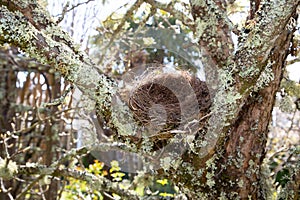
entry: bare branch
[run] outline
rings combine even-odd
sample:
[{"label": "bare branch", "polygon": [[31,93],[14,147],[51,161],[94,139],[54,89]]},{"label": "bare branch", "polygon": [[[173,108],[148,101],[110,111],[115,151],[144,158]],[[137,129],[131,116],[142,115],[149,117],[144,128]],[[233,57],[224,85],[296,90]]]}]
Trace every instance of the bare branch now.
[{"label": "bare branch", "polygon": [[177,19],[181,21],[184,25],[188,27],[193,31],[195,30],[194,21],[185,14],[178,10],[174,8],[174,2],[172,1],[168,4],[164,4],[164,3],[153,0],[146,0],[145,2],[149,3],[154,8],[163,10],[169,13],[175,17]]},{"label": "bare branch", "polygon": [[297,58],[287,61],[287,65],[290,65],[300,62],[300,58]]},{"label": "bare branch", "polygon": [[102,55],[100,59],[99,63],[102,63],[103,60],[107,50],[111,46],[115,39],[120,33],[128,18],[129,19],[131,17],[135,10],[137,10],[143,2],[142,0],[137,0],[126,13],[122,19],[120,23],[117,27],[113,32],[107,45],[104,47]]},{"label": "bare branch", "polygon": [[84,4],[89,4],[87,3],[91,2],[95,0],[86,0],[88,1],[77,3],[79,4],[73,5],[69,8],[68,9],[69,5],[69,1],[64,7],[62,13],[54,17],[60,16],[58,20],[57,19],[57,23],[60,23],[64,18],[66,14],[67,13]]},{"label": "bare branch", "polygon": [[[99,74],[94,65],[84,53],[74,48],[74,43],[68,35],[60,29],[44,14],[45,11],[39,7],[33,10],[41,13],[35,13],[31,10],[24,11],[24,15],[19,12],[18,13],[8,10],[5,5],[0,8],[0,16],[2,24],[0,31],[0,43],[9,43],[18,46],[32,57],[37,59],[40,63],[53,66],[58,71],[70,82],[74,83],[91,98],[96,101],[102,114],[108,118],[110,118],[111,110],[112,109],[110,105],[112,95],[114,94],[114,82],[109,78],[102,74]],[[14,4],[10,4],[10,10],[21,9]],[[30,18],[33,16],[31,15],[42,16],[42,18]],[[19,1],[13,1],[17,4]],[[19,28],[23,26],[23,30]]]},{"label": "bare branch", "polygon": [[27,193],[38,181],[42,179],[45,175],[40,175],[36,178],[29,184],[24,188],[20,194],[18,194],[15,200],[20,200],[24,198],[24,197]]},{"label": "bare branch", "polygon": [[47,167],[42,165],[26,166],[25,167],[24,165],[19,167],[18,174],[32,175],[37,174],[38,174],[42,176],[48,175],[52,176],[61,177],[61,176],[66,177],[70,177],[79,180],[86,181],[87,183],[91,188],[99,190],[112,192],[121,195],[126,198],[131,199],[138,199],[138,196],[132,191],[125,190],[121,188],[118,184],[112,182],[104,177],[100,176],[96,176],[90,173],[85,171],[73,170],[65,168],[55,167]]}]

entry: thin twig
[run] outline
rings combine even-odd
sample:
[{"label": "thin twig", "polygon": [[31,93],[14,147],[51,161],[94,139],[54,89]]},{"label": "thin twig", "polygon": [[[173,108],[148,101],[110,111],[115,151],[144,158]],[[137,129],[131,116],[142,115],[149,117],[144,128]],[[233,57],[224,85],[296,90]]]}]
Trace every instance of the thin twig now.
[{"label": "thin twig", "polygon": [[49,175],[51,176],[62,177],[60,176],[73,178],[79,180],[86,181],[89,186],[93,188],[97,186],[97,190],[102,188],[103,190],[116,193],[125,197],[128,199],[138,199],[138,196],[133,192],[135,191],[130,191],[122,189],[119,184],[115,183],[104,177],[100,176],[96,176],[93,174],[86,171],[72,170],[67,168],[49,167],[43,166],[45,165],[25,166],[24,165],[19,167],[18,173],[21,174],[25,174],[29,175],[38,174],[41,176]]},{"label": "thin twig", "polygon": [[84,4],[89,4],[87,3],[91,2],[95,0],[87,0],[86,2],[82,2],[75,5],[71,6],[72,7],[68,9],[69,5],[69,1],[64,7],[62,13],[55,16],[55,17],[62,16],[58,18],[57,23],[60,23],[64,18],[66,14],[67,13],[80,6]]},{"label": "thin twig", "polygon": [[144,1],[140,0],[137,0],[132,6],[126,13],[124,17],[122,19],[120,23],[114,31],[111,36],[110,40],[106,46],[104,47],[102,55],[99,61],[100,65],[102,63],[106,53],[109,47],[111,46],[115,39],[121,31],[123,26],[125,25],[126,20],[132,16],[134,11],[137,10]]},{"label": "thin twig", "polygon": [[175,17],[177,19],[181,21],[184,25],[188,27],[193,31],[195,30],[195,27],[192,19],[188,17],[187,18],[187,14],[185,14],[178,10],[174,8],[174,4],[175,4],[172,0],[169,4],[165,4],[154,0],[145,0],[145,2],[149,3],[151,6],[157,9],[163,10],[169,13]]},{"label": "thin twig", "polygon": [[44,175],[41,175],[39,176],[34,180],[25,188],[23,190],[20,194],[18,194],[15,200],[19,200],[23,199],[23,198],[26,194],[38,181],[44,177]]}]

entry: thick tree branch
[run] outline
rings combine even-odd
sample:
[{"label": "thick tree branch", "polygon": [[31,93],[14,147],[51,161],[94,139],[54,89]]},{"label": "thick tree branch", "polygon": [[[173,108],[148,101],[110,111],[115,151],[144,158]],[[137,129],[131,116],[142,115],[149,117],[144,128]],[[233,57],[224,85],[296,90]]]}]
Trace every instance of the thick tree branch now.
[{"label": "thick tree branch", "polygon": [[50,65],[60,72],[65,79],[76,84],[76,86],[95,102],[96,107],[86,108],[89,110],[96,109],[106,120],[111,128],[116,130],[127,135],[131,133],[128,126],[125,127],[124,123],[119,122],[120,114],[127,114],[121,110],[114,116],[111,105],[112,99],[116,92],[116,88],[113,81],[108,77],[99,73],[94,65],[84,53],[76,49],[71,38],[51,21],[44,10],[35,3],[31,4],[23,1],[12,1],[14,2],[1,1],[0,14],[1,25],[0,28],[0,43],[8,43],[17,46],[39,62],[46,65]]},{"label": "thick tree branch", "polygon": [[232,63],[233,44],[230,33],[231,29],[230,25],[229,20],[226,14],[226,6],[225,0],[216,0],[218,1],[207,0],[199,1],[195,0],[191,0],[192,10],[192,14],[194,18],[195,22],[196,30],[195,37],[199,39],[199,44],[201,49],[203,49],[202,56],[208,57],[205,62],[208,66],[215,66],[222,67]]},{"label": "thick tree branch", "polygon": [[[10,49],[5,49],[0,47],[0,59],[2,63],[8,62],[7,63],[10,67],[11,65],[11,68],[6,70],[24,71],[27,70],[31,70],[41,72],[46,72],[51,73],[51,67],[48,65],[43,65],[37,62],[36,61],[35,59],[25,58],[26,57],[16,55],[17,52],[13,52],[13,50],[9,48]],[[54,72],[54,68],[52,71]]]},{"label": "thick tree branch", "polygon": [[237,87],[238,91],[246,96],[252,91],[256,83],[259,76],[263,70],[266,65],[270,55],[272,55],[272,51],[274,48],[279,37],[286,32],[291,32],[295,31],[294,27],[289,28],[288,26],[291,21],[293,15],[296,11],[297,7],[300,2],[299,0],[287,0],[285,1],[281,1],[261,2],[261,7],[257,12],[249,30],[248,29],[249,33],[244,34],[243,38],[239,44],[239,48],[235,56],[237,69],[235,69],[239,72],[237,81],[241,83]]},{"label": "thick tree branch", "polygon": [[[198,27],[204,23],[206,28],[210,27],[210,30],[207,30],[200,35],[200,42],[201,48],[206,48],[206,54],[209,58],[211,65],[216,64],[222,68],[218,74],[221,87],[216,95],[215,102],[215,108],[216,112],[212,117],[210,127],[215,127],[212,131],[221,134],[225,134],[240,112],[244,103],[247,99],[249,94],[263,85],[259,85],[259,77],[264,75],[264,70],[272,66],[272,62],[267,60],[272,53],[272,49],[275,47],[277,40],[281,34],[285,34],[293,31],[286,28],[300,1],[293,1],[293,0],[265,2],[261,3],[261,7],[254,20],[255,22],[249,34],[243,35],[244,39],[240,42],[238,51],[235,56],[235,62],[231,61],[233,54],[226,45],[229,39],[228,33],[222,31],[230,30],[221,26],[224,21],[216,19],[227,19],[222,16],[222,9],[223,1],[214,1],[206,0],[200,4],[194,3],[193,9],[195,19]],[[213,12],[205,8],[210,7],[212,3],[214,7]],[[205,21],[210,19],[215,19],[209,23]],[[221,44],[221,48],[217,48],[216,44]],[[211,27],[212,22],[214,22],[214,27]],[[218,128],[213,124],[219,124]],[[211,30],[215,30],[211,35]],[[213,14],[217,12],[218,15]]]},{"label": "thick tree branch", "polygon": [[[287,55],[288,47],[294,28],[288,29],[288,25],[292,16],[295,17],[296,10],[300,1],[287,0],[285,1],[264,1],[255,16],[250,27],[249,33],[244,33],[243,38],[240,43],[236,55],[234,55],[230,48],[226,45],[230,39],[229,32],[230,30],[228,25],[223,27],[226,22],[224,15],[224,1],[217,1],[205,0],[192,2],[193,14],[199,35],[199,42],[200,48],[205,49],[205,55],[208,59],[205,63],[209,67],[218,66],[219,89],[215,95],[213,113],[210,119],[208,129],[208,133],[212,135],[215,134],[219,135],[216,142],[221,151],[225,141],[226,151],[221,163],[234,163],[228,166],[220,166],[217,178],[215,179],[218,191],[224,191],[222,187],[222,181],[226,185],[230,179],[233,184],[232,191],[238,192],[241,199],[246,198],[251,193],[241,188],[248,187],[254,187],[250,184],[259,182],[259,177],[257,174],[260,170],[255,167],[260,165],[264,154],[263,150],[265,145],[267,127],[275,98],[275,94],[279,86],[282,69]],[[238,183],[234,184],[235,180],[241,180],[244,186],[239,189]],[[253,199],[260,195],[258,191],[252,190]],[[249,95],[260,92],[258,100]],[[207,176],[202,179],[208,183],[214,183]],[[197,158],[195,155],[189,162],[193,163]],[[187,177],[193,177],[193,174],[187,174]],[[209,158],[205,158],[199,161],[205,161]],[[204,192],[207,188],[202,189]]]},{"label": "thick tree branch", "polygon": [[[243,36],[245,40],[241,40],[239,48],[236,54],[235,62],[235,66],[232,70],[233,83],[231,87],[239,96],[233,104],[237,106],[232,110],[233,116],[229,121],[230,127],[227,139],[225,143],[226,149],[220,163],[230,163],[226,167],[220,166],[223,171],[217,178],[219,180],[226,182],[240,180],[233,185],[231,190],[239,193],[239,197],[243,199],[251,196],[253,199],[266,198],[265,194],[258,187],[254,187],[255,184],[261,184],[260,169],[259,169],[265,154],[264,149],[266,142],[269,121],[271,118],[271,114],[275,99],[275,95],[278,90],[282,76],[282,72],[285,65],[285,61],[288,54],[289,45],[295,28],[288,29],[288,25],[292,17],[297,18],[296,11],[300,1],[288,0],[290,1],[279,1],[261,2],[261,6],[257,12],[249,29]],[[246,191],[239,187],[239,183],[250,190]]]}]

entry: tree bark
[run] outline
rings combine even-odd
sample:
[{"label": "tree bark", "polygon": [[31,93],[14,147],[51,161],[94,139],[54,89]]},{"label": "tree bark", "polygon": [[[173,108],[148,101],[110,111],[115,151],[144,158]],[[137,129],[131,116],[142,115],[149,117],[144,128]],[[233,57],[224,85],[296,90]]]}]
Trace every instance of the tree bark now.
[{"label": "tree bark", "polygon": [[[268,126],[271,119],[271,115],[275,101],[276,93],[278,91],[282,77],[282,74],[286,64],[286,58],[289,52],[289,45],[293,35],[288,31],[284,31],[279,37],[270,56],[270,60],[275,63],[272,66],[272,72],[274,76],[274,80],[269,83],[268,86],[255,93],[248,97],[234,124],[232,126],[228,134],[224,147],[225,151],[220,160],[219,170],[221,173],[216,176],[218,182],[217,182],[220,192],[225,190],[233,194],[235,191],[237,196],[231,196],[234,197],[239,197],[242,199],[247,199],[250,195],[252,199],[266,199],[267,197],[264,190],[264,186],[260,182],[262,177],[261,172],[261,166],[266,153],[265,150],[267,140]],[[229,187],[228,182],[236,183]]]},{"label": "tree bark", "polygon": [[[214,135],[215,143],[204,150],[201,144],[203,138],[200,137],[192,142],[195,148],[186,152],[179,160],[179,165],[166,167],[162,165],[156,174],[170,177],[190,199],[266,199],[267,195],[262,184],[261,168],[265,153],[265,147],[269,123],[273,106],[282,76],[286,58],[289,52],[289,46],[295,27],[289,28],[291,18],[297,19],[296,10],[300,0],[264,1],[256,1],[255,8],[251,10],[251,20],[246,31],[240,33],[239,46],[235,53],[230,35],[232,28],[226,15],[226,0],[205,0],[201,1],[191,0],[192,12],[196,26],[196,34],[199,39],[199,45],[206,59],[204,61],[207,66],[216,66],[219,74],[218,80],[220,84],[214,97],[213,112],[204,129],[209,134]],[[34,3],[22,2],[18,0],[13,2],[2,0],[0,4],[0,17],[1,21],[0,32],[0,43],[9,43],[17,46],[42,63],[51,65],[69,81],[74,83],[96,101],[97,109],[105,118],[108,125],[120,135],[127,134],[128,130],[119,119],[125,116],[120,116],[112,110],[112,97],[115,92],[114,83],[109,77],[98,73],[93,64],[86,56],[75,48],[71,39],[52,22],[42,9]],[[41,18],[32,16],[42,16]]]},{"label": "tree bark", "polygon": [[[10,63],[5,60],[0,58],[0,114],[0,133],[6,133],[7,131],[12,132],[13,128],[11,123],[13,123],[14,110],[12,104],[14,102],[16,102],[17,95],[16,80],[17,79],[16,75],[14,71],[10,69]],[[1,143],[0,144],[0,157],[5,159],[6,155],[6,151],[3,143],[3,139],[1,137],[0,139]],[[16,190],[16,182],[10,181],[4,181],[6,187],[5,189],[12,187]],[[6,192],[1,189],[0,194],[0,199],[4,200],[9,199]],[[9,145],[14,144],[15,139],[11,138],[7,141],[8,146]],[[8,150],[8,153],[11,154],[15,151],[14,147]]]}]

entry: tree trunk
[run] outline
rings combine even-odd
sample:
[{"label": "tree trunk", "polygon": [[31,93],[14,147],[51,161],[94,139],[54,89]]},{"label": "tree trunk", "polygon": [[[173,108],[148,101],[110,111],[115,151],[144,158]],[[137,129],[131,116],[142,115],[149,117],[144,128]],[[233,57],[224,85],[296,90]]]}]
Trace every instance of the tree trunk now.
[{"label": "tree trunk", "polygon": [[[246,102],[229,132],[224,145],[224,153],[219,162],[220,163],[219,168],[220,173],[216,177],[216,182],[219,192],[224,191],[229,194],[229,193],[237,195],[231,197],[239,197],[246,200],[250,195],[252,199],[266,199],[266,195],[261,180],[263,178],[261,174],[261,168],[265,154],[266,141],[267,141],[268,126],[271,119],[271,115],[275,100],[276,94],[279,88],[286,62],[286,58],[289,52],[289,45],[293,35],[288,31],[284,31],[279,37],[277,41],[270,57],[271,62],[275,62],[272,66],[272,72],[274,75],[274,80],[269,83],[266,87],[248,97]],[[229,182],[235,184],[228,185]]]},{"label": "tree trunk", "polygon": [[[6,131],[13,132],[12,122],[13,124],[14,109],[12,103],[16,102],[17,94],[16,82],[17,78],[16,74],[10,67],[11,63],[7,62],[6,58],[8,52],[3,51],[0,49],[0,77],[0,134],[8,132]],[[6,188],[4,189],[9,189],[10,187],[16,190],[18,184],[14,181],[4,181]],[[12,147],[8,149],[8,153],[11,154],[14,152],[16,147],[14,146],[15,139],[11,138],[7,141],[7,145],[13,145]],[[1,143],[0,144],[0,158],[6,158],[6,153],[2,138],[0,138]],[[9,199],[6,192],[1,189],[0,194],[0,199],[4,200]]]},{"label": "tree trunk", "polygon": [[[235,53],[231,36],[232,28],[226,14],[226,0],[191,0],[192,13],[195,23],[195,33],[199,39],[199,44],[206,67],[215,66],[219,75],[218,80],[220,84],[214,96],[212,111],[203,128],[207,134],[211,134],[212,143],[206,148],[202,146],[205,141],[200,132],[192,143],[194,148],[186,151],[177,161],[178,165],[173,165],[173,160],[159,160],[160,168],[154,172],[158,175],[164,176],[174,181],[181,191],[191,199],[267,199],[268,193],[264,186],[263,165],[268,128],[275,99],[279,87],[289,50],[290,44],[295,27],[290,25],[291,19],[297,20],[296,10],[300,0],[264,1],[255,1],[255,6],[251,8],[251,15],[247,22],[248,26],[239,33],[239,46]],[[19,46],[23,50],[43,63],[52,65],[58,71],[69,81],[75,84],[95,101],[97,110],[105,119],[108,125],[116,134],[116,139],[128,142],[136,148],[128,147],[132,149],[143,149],[131,137],[130,129],[123,123],[128,110],[124,109],[116,113],[113,109],[112,98],[115,94],[114,83],[110,78],[98,72],[92,62],[81,52],[76,49],[66,33],[58,29],[52,29],[57,25],[44,15],[44,11],[36,4],[26,2],[27,7],[23,8],[18,3],[2,0],[0,4],[5,6],[0,7],[0,16],[2,24],[0,28],[0,43],[8,43]],[[42,16],[42,18],[36,18],[32,16]],[[30,34],[23,34],[29,30]],[[58,30],[60,37],[56,36]],[[164,162],[169,162],[166,167]]]}]

